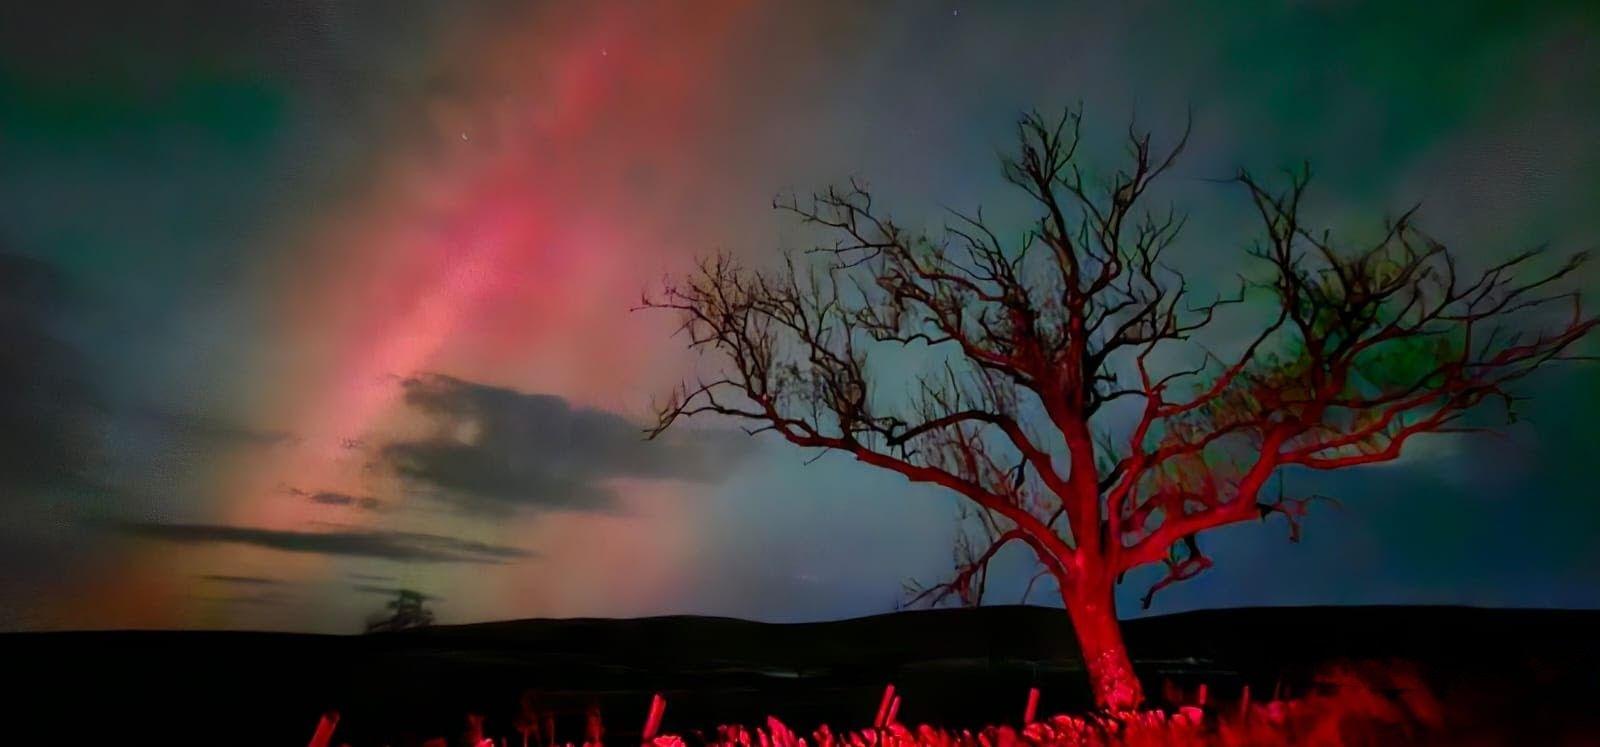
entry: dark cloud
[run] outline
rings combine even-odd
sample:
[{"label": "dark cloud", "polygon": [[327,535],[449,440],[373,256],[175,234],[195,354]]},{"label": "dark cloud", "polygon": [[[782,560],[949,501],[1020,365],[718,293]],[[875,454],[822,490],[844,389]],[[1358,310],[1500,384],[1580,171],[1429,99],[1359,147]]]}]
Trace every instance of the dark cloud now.
[{"label": "dark cloud", "polygon": [[364,581],[394,581],[398,579],[395,576],[376,574],[351,572],[346,574],[348,578]]},{"label": "dark cloud", "polygon": [[71,342],[65,330],[74,320],[77,301],[63,275],[46,262],[5,252],[0,247],[0,489],[7,493],[32,493],[46,489],[87,485],[97,426],[104,416],[104,406],[84,376],[91,368],[78,346]]},{"label": "dark cloud", "polygon": [[283,584],[281,580],[264,577],[216,574],[206,574],[199,577],[203,580],[225,584],[252,586],[267,586]]},{"label": "dark cloud", "polygon": [[137,395],[116,392],[117,363],[100,354],[95,331],[109,313],[95,294],[52,262],[6,251],[0,242],[0,490],[6,497],[50,495],[127,495],[138,487],[115,475],[155,475],[165,473],[162,459],[186,460],[194,454],[241,446],[268,446],[293,442],[293,436],[281,431],[257,429],[196,410],[179,411],[150,406]]},{"label": "dark cloud", "polygon": [[188,598],[200,601],[227,604],[238,604],[254,606],[276,606],[288,604],[297,601],[296,597],[277,591],[268,591],[259,593],[224,596],[188,595]]},{"label": "dark cloud", "polygon": [[219,445],[260,446],[288,445],[300,441],[294,434],[282,430],[253,428],[242,424],[200,413],[174,412],[145,407],[129,413],[131,418],[142,419],[173,435],[193,441]]},{"label": "dark cloud", "polygon": [[325,505],[354,507],[365,510],[376,510],[382,507],[382,503],[379,499],[369,496],[359,496],[333,491],[308,491],[297,488],[290,487],[285,489],[289,494],[304,498],[311,502]]},{"label": "dark cloud", "polygon": [[602,512],[619,510],[618,497],[604,482],[613,477],[701,480],[714,480],[747,448],[744,439],[716,432],[681,432],[659,441],[645,441],[641,428],[620,415],[595,409],[575,407],[559,396],[525,393],[441,375],[423,375],[403,380],[404,403],[431,419],[435,431],[426,439],[391,442],[381,448],[378,459],[403,478],[439,489],[442,496],[472,510],[502,511],[517,506]]},{"label": "dark cloud", "polygon": [[535,557],[534,553],[518,548],[434,534],[383,530],[310,532],[224,525],[124,522],[110,525],[112,529],[131,536],[188,544],[209,543],[241,544],[293,552],[338,556],[365,557],[402,561],[498,564]]},{"label": "dark cloud", "polygon": [[371,496],[355,496],[338,492],[322,491],[310,495],[307,500],[326,505],[352,506],[367,510],[374,510],[380,507],[381,502]]},{"label": "dark cloud", "polygon": [[396,596],[403,592],[417,593],[423,601],[442,601],[443,598],[435,595],[418,592],[414,590],[396,586],[388,586],[372,584],[354,584],[350,587],[357,591],[388,596]]}]

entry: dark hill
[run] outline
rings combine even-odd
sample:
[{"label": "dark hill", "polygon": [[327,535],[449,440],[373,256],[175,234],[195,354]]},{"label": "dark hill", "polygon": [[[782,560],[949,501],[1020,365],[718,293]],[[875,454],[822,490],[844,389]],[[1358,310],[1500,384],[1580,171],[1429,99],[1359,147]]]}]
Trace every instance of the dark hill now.
[{"label": "dark hill", "polygon": [[[681,729],[733,721],[751,722],[771,712],[805,728],[825,720],[844,727],[869,721],[884,683],[893,681],[904,695],[903,720],[963,725],[1014,720],[1030,683],[1042,687],[1045,710],[1081,710],[1086,693],[1068,622],[1061,610],[1013,606],[901,613],[833,622],[782,625],[688,616],[619,620],[579,619],[508,621],[359,636],[157,631],[0,634],[13,735],[42,728],[43,743],[303,744],[322,709],[337,708],[345,714],[338,736],[359,746],[414,735],[453,734],[463,712],[473,708],[504,724],[520,692],[531,687],[567,710],[560,725],[567,738],[581,737],[581,708],[598,701],[619,744],[636,732],[651,692],[667,693],[669,728]],[[1437,683],[1496,681],[1515,691],[1542,689],[1578,698],[1600,694],[1600,612],[1416,607],[1251,608],[1198,612],[1128,621],[1126,628],[1131,649],[1148,681],[1206,682],[1221,695],[1250,683],[1259,694],[1277,687],[1309,687],[1309,673],[1330,659],[1402,657],[1423,667]]]}]

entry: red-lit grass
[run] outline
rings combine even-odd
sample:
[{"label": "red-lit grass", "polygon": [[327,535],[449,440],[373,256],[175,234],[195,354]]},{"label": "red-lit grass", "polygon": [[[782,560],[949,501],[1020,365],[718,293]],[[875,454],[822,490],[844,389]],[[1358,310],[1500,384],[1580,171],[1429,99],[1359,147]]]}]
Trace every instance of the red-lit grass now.
[{"label": "red-lit grass", "polygon": [[[1296,698],[1251,702],[1248,688],[1232,701],[1209,701],[1203,685],[1185,698],[1190,704],[1171,710],[1146,710],[1113,714],[1059,715],[1033,720],[1024,726],[992,726],[977,730],[952,730],[898,723],[895,717],[900,696],[891,685],[884,690],[874,727],[836,733],[825,725],[802,735],[772,716],[759,728],[725,724],[706,734],[696,729],[679,735],[663,727],[667,703],[658,694],[652,700],[643,731],[644,744],[654,747],[1017,747],[1028,745],[1102,747],[1208,746],[1235,747],[1291,744],[1336,747],[1400,744],[1441,743],[1442,706],[1412,669],[1395,663],[1336,664],[1319,674],[1311,691]],[[526,735],[499,740],[485,735],[482,717],[469,717],[473,744],[485,747],[521,744]],[[590,711],[588,733],[581,747],[601,747],[597,712]],[[1023,713],[1027,721],[1037,709],[1037,690],[1030,690]],[[546,744],[575,744],[552,739]]]}]

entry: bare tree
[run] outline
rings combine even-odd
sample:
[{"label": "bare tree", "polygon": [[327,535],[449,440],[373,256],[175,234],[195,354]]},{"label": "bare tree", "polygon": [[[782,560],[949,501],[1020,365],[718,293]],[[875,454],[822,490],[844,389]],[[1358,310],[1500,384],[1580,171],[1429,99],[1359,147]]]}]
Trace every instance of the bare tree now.
[{"label": "bare tree", "polygon": [[[942,234],[928,235],[893,222],[860,183],[776,205],[837,239],[774,269],[747,268],[728,255],[713,256],[645,300],[644,306],[677,311],[690,346],[716,355],[718,374],[679,389],[660,410],[656,435],[683,417],[704,413],[736,418],[802,447],[832,451],[960,494],[983,532],[958,544],[954,579],[919,593],[921,601],[979,601],[990,560],[1013,542],[1029,547],[1070,613],[1098,706],[1116,711],[1137,706],[1143,698],[1120,633],[1112,589],[1130,570],[1152,564],[1166,569],[1148,594],[1209,568],[1196,536],[1213,527],[1282,515],[1296,538],[1311,497],[1274,494],[1268,479],[1285,467],[1325,470],[1395,460],[1418,434],[1476,430],[1468,415],[1491,399],[1510,409],[1515,399],[1508,387],[1546,362],[1560,359],[1597,324],[1559,284],[1581,264],[1582,255],[1538,273],[1533,250],[1463,277],[1450,250],[1415,226],[1412,210],[1388,222],[1377,241],[1353,246],[1305,224],[1300,210],[1310,170],[1292,174],[1278,190],[1241,171],[1235,180],[1254,204],[1261,228],[1238,294],[1195,305],[1184,276],[1162,261],[1185,225],[1178,211],[1146,209],[1142,197],[1182,152],[1188,132],[1170,149],[1154,148],[1150,134],[1128,129],[1128,165],[1105,180],[1088,180],[1077,163],[1080,114],[1070,110],[1057,119],[1031,115],[1019,121],[1019,150],[1003,162],[1005,179],[1029,197],[1038,217],[1019,239],[1007,242],[982,213],[954,214]],[[1248,309],[1268,308],[1228,354],[1212,353],[1197,338],[1230,303]],[[871,362],[894,346],[917,349],[935,372],[912,376]],[[1193,367],[1171,367],[1186,354]]]},{"label": "bare tree", "polygon": [[386,604],[386,611],[378,613],[370,617],[364,630],[368,633],[398,631],[431,626],[434,622],[434,612],[426,607],[428,595],[408,589],[396,589],[396,598]]}]

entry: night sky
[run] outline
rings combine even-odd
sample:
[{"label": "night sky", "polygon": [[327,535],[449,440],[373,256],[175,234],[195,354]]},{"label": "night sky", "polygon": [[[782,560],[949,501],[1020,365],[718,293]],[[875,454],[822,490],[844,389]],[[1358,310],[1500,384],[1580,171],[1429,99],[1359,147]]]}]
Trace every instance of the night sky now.
[{"label": "night sky", "polygon": [[[1312,162],[1314,216],[1356,236],[1420,199],[1424,228],[1479,266],[1541,242],[1559,253],[1594,248],[1600,233],[1600,12],[1594,3],[1451,3],[1449,12],[1390,3],[1158,4],[822,3],[192,2],[9,2],[0,13],[0,568],[0,628],[197,627],[351,632],[399,586],[424,591],[444,623],[536,616],[729,615],[779,621],[839,618],[893,610],[907,578],[937,581],[949,572],[956,498],[887,473],[699,422],[647,444],[639,431],[657,400],[695,369],[669,315],[630,311],[645,288],[718,248],[760,264],[811,238],[769,207],[775,195],[862,177],[902,222],[937,228],[944,206],[976,206],[1021,228],[1026,217],[996,165],[1022,110],[1083,103],[1090,162],[1115,167],[1129,119],[1171,137],[1193,111],[1193,143],[1161,194],[1192,214],[1177,260],[1205,287],[1238,273],[1251,222],[1246,195],[1216,178]],[[1441,436],[1417,442],[1400,462],[1316,479],[1343,507],[1318,506],[1297,546],[1280,524],[1234,526],[1209,536],[1216,569],[1158,595],[1152,613],[1232,605],[1393,603],[1600,607],[1600,505],[1592,477],[1600,368],[1574,365],[1535,376],[1522,420],[1500,437]],[[1032,569],[1020,550],[997,566],[990,602],[1015,602]],[[1121,590],[1127,615],[1146,586],[1133,580]]]}]

